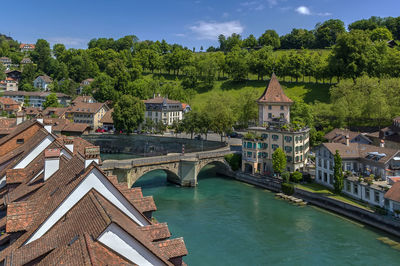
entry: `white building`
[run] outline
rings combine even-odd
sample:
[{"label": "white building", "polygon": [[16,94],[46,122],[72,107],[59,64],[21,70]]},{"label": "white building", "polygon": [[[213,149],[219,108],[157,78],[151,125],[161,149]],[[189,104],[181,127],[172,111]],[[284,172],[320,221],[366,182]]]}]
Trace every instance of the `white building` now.
[{"label": "white building", "polygon": [[48,85],[52,83],[53,81],[50,76],[45,75],[41,75],[43,76],[38,76],[33,82],[33,84],[35,88],[40,88],[41,91],[48,91]]},{"label": "white building", "polygon": [[151,99],[144,101],[146,107],[145,116],[145,120],[148,118],[152,119],[156,124],[160,121],[167,125],[172,125],[174,121],[179,121],[183,119],[183,109],[181,101],[172,100],[159,96],[155,96]]}]

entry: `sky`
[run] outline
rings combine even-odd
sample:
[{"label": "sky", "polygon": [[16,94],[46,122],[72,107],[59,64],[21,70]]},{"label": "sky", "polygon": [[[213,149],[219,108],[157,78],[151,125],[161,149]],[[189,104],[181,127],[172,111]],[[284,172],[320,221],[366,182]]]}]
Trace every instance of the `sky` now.
[{"label": "sky", "polygon": [[281,35],[288,33],[294,28],[314,29],[316,23],[331,19],[340,19],[345,22],[346,26],[353,21],[372,16],[378,16],[382,17],[391,16],[395,17],[400,16],[400,0],[240,0],[181,0],[169,1],[149,0],[145,1],[129,0],[70,0],[66,1],[58,0],[29,0],[7,1],[3,5],[2,20],[0,24],[0,33],[10,35],[16,40],[23,43],[35,43],[37,39],[44,38],[52,44],[63,43],[68,48],[86,48],[89,41],[94,38],[104,37],[117,39],[126,35],[134,34],[141,40],[165,40],[170,43],[178,43],[189,48],[195,47],[199,49],[202,45],[205,49],[211,45],[218,46],[217,38],[219,34],[230,35],[234,33],[238,33],[245,37],[252,34],[258,37],[267,29],[274,29]]}]

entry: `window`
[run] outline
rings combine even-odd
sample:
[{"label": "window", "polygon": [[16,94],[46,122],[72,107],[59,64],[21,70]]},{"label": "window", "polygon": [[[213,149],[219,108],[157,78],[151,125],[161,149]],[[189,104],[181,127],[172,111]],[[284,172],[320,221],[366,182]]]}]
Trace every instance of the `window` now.
[{"label": "window", "polygon": [[272,119],[270,118],[272,118],[272,113],[268,113],[268,118]]},{"label": "window", "polygon": [[267,139],[268,138],[268,134],[263,134],[261,135],[262,139]]},{"label": "window", "polygon": [[327,182],[327,173],[324,172],[324,182]]},{"label": "window", "polygon": [[321,180],[322,176],[321,171],[320,169],[318,172],[318,179]]},{"label": "window", "polygon": [[262,158],[262,153],[260,151],[258,154],[258,158]]},{"label": "window", "polygon": [[23,144],[24,143],[24,139],[17,139],[16,143],[17,141],[17,144]]},{"label": "window", "polygon": [[262,143],[257,143],[257,148],[260,149],[262,148]]},{"label": "window", "polygon": [[256,143],[253,143],[253,149],[256,149]]},{"label": "window", "polygon": [[274,140],[278,140],[279,138],[279,136],[277,135],[272,135],[272,139]]},{"label": "window", "polygon": [[268,107],[268,110],[272,110],[272,106],[270,104]]},{"label": "window", "polygon": [[290,136],[285,136],[284,138],[286,142],[291,142],[292,141],[292,137]]},{"label": "window", "polygon": [[374,194],[374,201],[378,203],[379,203],[379,197],[380,199],[379,194],[379,192],[375,191]]},{"label": "window", "polygon": [[268,148],[268,144],[266,143],[262,143],[262,149],[267,149]]},{"label": "window", "polygon": [[251,149],[252,147],[252,143],[251,142],[247,142],[247,148]]},{"label": "window", "polygon": [[287,156],[287,162],[292,162],[293,159],[292,156]]},{"label": "window", "polygon": [[365,198],[369,200],[370,198],[370,189],[369,188],[365,188]]},{"label": "window", "polygon": [[292,151],[292,147],[288,146],[285,146],[284,148],[286,152],[291,152]]},{"label": "window", "polygon": [[353,193],[358,195],[358,185],[353,183]]},{"label": "window", "polygon": [[278,147],[279,149],[279,145],[275,144],[272,144],[272,149],[275,151]]},{"label": "window", "polygon": [[267,158],[268,157],[268,153],[264,152],[262,154],[263,158]]},{"label": "window", "polygon": [[252,156],[252,152],[247,152],[247,157],[251,158]]},{"label": "window", "polygon": [[331,173],[329,176],[329,182],[332,186],[333,184],[333,176]]},{"label": "window", "polygon": [[300,161],[299,160],[299,156],[296,156],[296,162]]},{"label": "window", "polygon": [[346,181],[346,189],[349,193],[351,190],[351,183],[348,181]]},{"label": "window", "polygon": [[320,158],[318,158],[318,166],[321,167],[321,163],[322,159]]},{"label": "window", "polygon": [[280,106],[280,110],[284,110],[284,106]]}]

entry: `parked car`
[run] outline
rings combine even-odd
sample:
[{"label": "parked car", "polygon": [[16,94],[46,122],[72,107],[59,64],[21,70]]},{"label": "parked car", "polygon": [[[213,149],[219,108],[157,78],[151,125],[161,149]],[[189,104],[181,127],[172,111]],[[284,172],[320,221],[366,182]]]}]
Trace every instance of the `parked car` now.
[{"label": "parked car", "polygon": [[202,140],[203,138],[202,139],[201,135],[198,135],[193,138],[196,140]]},{"label": "parked car", "polygon": [[106,130],[102,128],[98,128],[98,130],[97,128],[95,132],[99,133],[103,133],[107,131]]},{"label": "parked car", "polygon": [[244,136],[241,134],[236,132],[232,132],[229,134],[227,135],[230,136],[232,138],[241,138]]}]

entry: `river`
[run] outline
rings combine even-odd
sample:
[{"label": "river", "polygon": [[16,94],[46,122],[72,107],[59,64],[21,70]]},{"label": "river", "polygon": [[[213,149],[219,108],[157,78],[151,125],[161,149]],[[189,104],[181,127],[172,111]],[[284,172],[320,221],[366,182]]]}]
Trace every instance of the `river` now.
[{"label": "river", "polygon": [[311,206],[299,207],[282,200],[275,199],[274,194],[266,190],[258,188],[236,181],[218,176],[214,173],[212,167],[208,167],[200,173],[198,188],[181,188],[166,181],[166,174],[162,171],[153,171],[142,177],[135,185],[143,187],[143,195],[153,195],[158,210],[153,214],[159,222],[167,222],[173,238],[183,236],[189,253],[183,260],[190,265],[386,265],[400,265],[400,251],[381,242],[378,238],[388,236],[384,233],[362,225],[342,217]]}]

